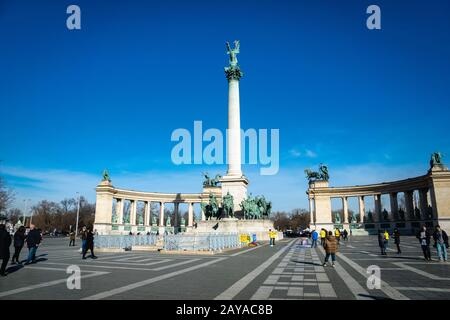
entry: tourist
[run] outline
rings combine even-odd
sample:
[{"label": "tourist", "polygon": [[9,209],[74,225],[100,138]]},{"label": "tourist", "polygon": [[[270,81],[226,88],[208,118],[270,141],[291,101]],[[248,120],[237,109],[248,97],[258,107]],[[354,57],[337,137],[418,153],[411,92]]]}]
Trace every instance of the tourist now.
[{"label": "tourist", "polygon": [[86,226],[83,226],[81,233],[81,238],[82,242],[81,253],[83,253],[86,249],[87,230]]},{"label": "tourist", "polygon": [[275,244],[275,242],[276,232],[274,231],[271,230],[273,229],[269,229],[269,233],[270,245],[272,248]]},{"label": "tourist", "polygon": [[380,228],[378,231],[378,243],[381,250],[381,255],[386,255],[386,249],[385,242],[384,233]]},{"label": "tourist", "polygon": [[400,243],[400,233],[398,229],[396,227],[393,232],[394,242],[396,244],[397,250],[397,254],[401,254]]},{"label": "tourist", "polygon": [[35,225],[31,224],[30,226],[30,230],[26,238],[27,246],[29,250],[29,252],[27,260],[25,264],[35,263],[36,257],[36,252],[39,245],[42,239],[42,238],[41,234],[38,229],[35,229]]},{"label": "tourist", "polygon": [[333,232],[331,231],[330,231],[327,238],[326,238],[324,247],[325,247],[326,254],[323,266],[326,266],[328,261],[331,255],[332,265],[330,266],[334,267],[335,265],[336,257],[336,253],[338,250],[338,244],[337,238],[333,236]]},{"label": "tourist", "polygon": [[321,244],[322,247],[324,247],[326,238],[327,232],[323,227],[320,232]]},{"label": "tourist", "polygon": [[5,224],[0,224],[0,258],[2,262],[0,269],[0,276],[5,276],[7,275],[6,271],[6,267],[10,257],[10,252],[9,247],[11,244],[11,237],[10,233],[6,230],[6,228]]},{"label": "tourist", "polygon": [[19,259],[20,253],[24,245],[26,236],[25,233],[26,229],[24,226],[20,226],[14,235],[14,244],[15,251],[13,255],[11,263],[14,264],[16,263],[20,264]]},{"label": "tourist", "polygon": [[430,242],[431,238],[430,234],[426,228],[426,226],[423,226],[416,236],[419,240],[421,245],[425,260],[428,261],[432,261],[431,256],[430,247]]},{"label": "tourist", "polygon": [[69,240],[70,238],[69,246],[75,246],[75,233],[73,229],[72,228],[69,234]]},{"label": "tourist", "polygon": [[350,236],[352,236],[352,229],[350,227]]},{"label": "tourist", "polygon": [[348,233],[346,229],[344,229],[343,234],[342,232],[343,238],[346,242],[347,241]]},{"label": "tourist", "polygon": [[390,236],[389,238],[389,234],[386,229],[385,231],[384,229],[383,238],[384,249],[385,255],[388,253],[386,253],[388,245],[389,240]]},{"label": "tourist", "polygon": [[94,253],[94,234],[91,227],[90,226],[87,230],[86,235],[86,244],[83,252],[83,256],[82,259],[86,259],[85,254],[86,256],[87,251],[90,250],[91,254],[90,258],[95,259],[97,258]]},{"label": "tourist", "polygon": [[312,242],[311,244],[311,248],[316,248],[317,246],[317,241],[319,236],[317,231],[315,230],[314,229],[311,235]]},{"label": "tourist", "polygon": [[437,225],[433,234],[434,243],[434,247],[436,247],[439,260],[440,261],[447,261],[447,249],[449,245],[448,241],[448,237],[447,233],[443,230],[441,229],[439,225]]},{"label": "tourist", "polygon": [[340,242],[340,240],[341,234],[339,229],[337,227],[335,230],[335,237],[338,243]]}]

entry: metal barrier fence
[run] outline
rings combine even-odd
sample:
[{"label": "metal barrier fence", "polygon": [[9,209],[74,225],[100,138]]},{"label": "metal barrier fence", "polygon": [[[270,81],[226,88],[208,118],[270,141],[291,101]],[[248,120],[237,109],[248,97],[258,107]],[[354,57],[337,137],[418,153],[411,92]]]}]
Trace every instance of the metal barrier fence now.
[{"label": "metal barrier fence", "polygon": [[212,234],[209,233],[205,234],[196,234],[188,235],[184,234],[166,235],[164,237],[164,249],[169,251],[176,250],[210,251],[215,251],[222,250],[228,248],[238,248],[242,245],[239,240],[239,235],[236,233],[217,233]]},{"label": "metal barrier fence", "polygon": [[100,248],[131,248],[131,246],[148,246],[155,245],[159,236],[152,234],[150,235],[99,235],[95,237],[94,242],[95,247]]}]

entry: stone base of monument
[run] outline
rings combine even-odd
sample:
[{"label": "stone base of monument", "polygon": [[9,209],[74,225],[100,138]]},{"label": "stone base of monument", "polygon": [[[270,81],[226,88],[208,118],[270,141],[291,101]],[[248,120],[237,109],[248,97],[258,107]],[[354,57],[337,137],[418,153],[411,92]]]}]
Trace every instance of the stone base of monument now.
[{"label": "stone base of monument", "polygon": [[[274,226],[272,221],[267,219],[247,220],[240,219],[234,218],[226,218],[219,220],[213,220],[199,221],[197,224],[197,228],[190,229],[187,233],[230,233],[247,234],[251,235],[256,234],[256,241],[269,241],[269,237],[268,233],[270,229],[274,230]],[[283,238],[282,232],[279,232],[276,239],[279,240]]]}]

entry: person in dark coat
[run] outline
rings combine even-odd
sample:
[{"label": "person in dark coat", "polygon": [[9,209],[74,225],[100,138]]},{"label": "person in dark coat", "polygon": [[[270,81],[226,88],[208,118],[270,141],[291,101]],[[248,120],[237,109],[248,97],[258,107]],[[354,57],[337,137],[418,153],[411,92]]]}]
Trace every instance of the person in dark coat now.
[{"label": "person in dark coat", "polygon": [[381,250],[381,255],[386,255],[386,249],[384,236],[384,232],[380,229],[379,231],[378,229],[378,240],[379,246]]},{"label": "person in dark coat", "polygon": [[27,236],[26,237],[26,241],[29,252],[27,260],[25,264],[35,263],[37,249],[42,239],[40,231],[34,228],[36,227],[32,224],[30,226],[30,230]]},{"label": "person in dark coat", "polygon": [[9,248],[12,242],[11,237],[4,224],[0,224],[0,258],[2,262],[0,269],[0,276],[5,276],[7,275],[6,271],[6,267],[10,257],[10,252]]},{"label": "person in dark coat", "polygon": [[417,239],[419,239],[424,256],[425,260],[428,261],[432,261],[431,256],[430,248],[431,236],[429,232],[426,228],[426,226],[423,226],[416,236]]},{"label": "person in dark coat", "polygon": [[398,229],[396,227],[393,232],[394,242],[396,244],[397,248],[397,253],[400,254],[401,254],[400,243],[400,233]]},{"label": "person in dark coat", "polygon": [[437,225],[433,234],[434,243],[434,247],[436,247],[439,260],[442,261],[447,261],[448,258],[447,249],[449,246],[448,237],[447,233],[443,230],[441,229],[439,225]]},{"label": "person in dark coat", "polygon": [[12,264],[19,263],[20,265],[19,259],[20,253],[24,245],[26,236],[25,233],[26,230],[24,226],[20,226],[18,230],[15,232],[14,237],[14,244],[15,251],[11,262]]},{"label": "person in dark coat", "polygon": [[89,227],[87,231],[86,238],[86,245],[84,250],[82,259],[86,259],[85,255],[89,249],[91,253],[91,258],[95,259],[97,258],[94,253],[94,234],[91,227]]}]

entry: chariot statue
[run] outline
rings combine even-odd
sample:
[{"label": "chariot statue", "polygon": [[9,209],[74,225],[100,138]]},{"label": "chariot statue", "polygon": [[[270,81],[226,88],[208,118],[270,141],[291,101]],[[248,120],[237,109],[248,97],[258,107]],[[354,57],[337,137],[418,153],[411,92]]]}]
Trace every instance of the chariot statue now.
[{"label": "chariot statue", "polygon": [[306,175],[306,177],[310,182],[318,180],[327,181],[329,180],[328,166],[321,164],[319,166],[319,170],[318,172],[310,170],[311,169],[305,169],[304,171]]},{"label": "chariot statue", "polygon": [[207,172],[202,174],[204,178],[203,185],[205,187],[216,187],[219,185],[220,181],[221,175],[218,174],[214,177],[216,178],[210,178],[209,174]]}]

